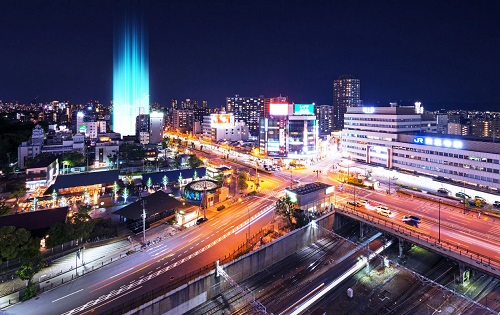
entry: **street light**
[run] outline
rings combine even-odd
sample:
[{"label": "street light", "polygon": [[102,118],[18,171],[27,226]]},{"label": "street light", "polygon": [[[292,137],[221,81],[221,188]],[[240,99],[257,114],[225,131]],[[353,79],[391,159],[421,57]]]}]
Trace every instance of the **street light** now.
[{"label": "street light", "polygon": [[317,176],[317,179],[318,181],[319,173],[321,173],[321,170],[313,170],[314,174],[315,172]]},{"label": "street light", "polygon": [[146,244],[145,231],[145,227],[146,213],[145,204],[145,200],[142,200],[143,211],[141,216],[143,220],[143,243]]},{"label": "street light", "polygon": [[250,215],[249,206],[247,205],[248,221],[248,235],[247,242],[249,248],[250,246]]},{"label": "street light", "polygon": [[441,199],[438,199],[438,243],[440,243],[440,211]]}]

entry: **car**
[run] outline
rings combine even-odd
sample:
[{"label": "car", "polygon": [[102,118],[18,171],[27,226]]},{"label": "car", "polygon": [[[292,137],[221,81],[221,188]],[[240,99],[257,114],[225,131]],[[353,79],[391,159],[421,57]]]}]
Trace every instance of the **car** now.
[{"label": "car", "polygon": [[353,206],[357,206],[357,203],[353,201],[347,201],[347,204]]},{"label": "car", "polygon": [[402,220],[404,222],[410,223],[415,222],[413,223],[418,223],[420,222],[420,218],[418,216],[410,215],[406,215],[408,216],[404,216]]},{"label": "car", "polygon": [[487,203],[486,199],[484,199],[484,198],[479,196],[475,196],[475,200],[478,200],[482,202],[483,203]]},{"label": "car", "polygon": [[436,191],[439,193],[440,193],[448,195],[450,194],[450,191],[448,189],[444,188],[440,188]]},{"label": "car", "polygon": [[381,210],[389,210],[389,208],[387,206],[383,205],[379,205],[375,208],[378,210],[380,209]]},{"label": "car", "polygon": [[392,214],[390,210],[385,206],[379,206],[376,208],[377,213],[383,216],[388,217]]},{"label": "car", "polygon": [[500,208],[500,201],[495,201],[493,204],[494,207],[499,208]]},{"label": "car", "polygon": [[456,197],[466,199],[470,199],[470,196],[462,192],[457,192],[455,195]]},{"label": "car", "polygon": [[368,200],[361,199],[363,200],[358,200],[357,202],[359,207],[360,206],[365,206],[370,203],[369,202]]},{"label": "car", "polygon": [[294,180],[292,181],[296,184],[300,184],[300,181],[298,180]]},{"label": "car", "polygon": [[207,221],[209,219],[202,217],[201,217],[197,219],[196,224],[199,225]]}]

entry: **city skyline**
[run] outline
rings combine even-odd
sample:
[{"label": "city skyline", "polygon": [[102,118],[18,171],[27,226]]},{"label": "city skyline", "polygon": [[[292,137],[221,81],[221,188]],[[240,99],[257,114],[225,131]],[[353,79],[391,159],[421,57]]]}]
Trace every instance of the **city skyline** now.
[{"label": "city skyline", "polygon": [[[209,107],[219,107],[225,104],[225,98],[237,94],[250,97],[287,95],[295,103],[332,104],[332,82],[343,74],[351,75],[361,81],[361,98],[365,105],[385,105],[392,101],[421,101],[426,109],[452,108],[463,109],[495,110],[500,102],[497,89],[500,64],[495,58],[500,52],[500,44],[494,40],[500,32],[494,21],[497,4],[491,1],[458,4],[450,1],[409,3],[387,2],[383,4],[369,2],[334,4],[323,1],[286,1],[239,3],[216,1],[208,4],[200,1],[175,2],[146,1],[144,6],[149,26],[150,58],[150,101],[167,106],[172,98],[180,99],[187,98],[208,100]],[[116,10],[109,4],[102,4],[98,1],[62,2],[41,0],[5,5],[0,25],[4,31],[4,48],[0,54],[0,68],[4,70],[0,85],[0,99],[5,102],[16,100],[22,103],[36,101],[68,100],[72,103],[84,103],[95,98],[106,105],[112,98],[113,21]]]}]

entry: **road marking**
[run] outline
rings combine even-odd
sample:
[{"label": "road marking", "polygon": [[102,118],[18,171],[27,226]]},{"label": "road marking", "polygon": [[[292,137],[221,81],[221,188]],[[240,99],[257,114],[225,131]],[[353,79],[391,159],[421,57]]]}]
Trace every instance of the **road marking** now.
[{"label": "road marking", "polygon": [[79,290],[67,295],[52,301],[52,303],[62,299],[68,297],[81,291],[83,291],[83,289],[81,289]]}]

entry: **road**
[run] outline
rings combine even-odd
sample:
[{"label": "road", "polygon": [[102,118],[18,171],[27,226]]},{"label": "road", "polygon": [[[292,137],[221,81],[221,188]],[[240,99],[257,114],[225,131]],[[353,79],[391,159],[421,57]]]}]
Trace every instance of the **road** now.
[{"label": "road", "polygon": [[[99,313],[124,303],[124,301],[139,297],[143,294],[176,280],[183,275],[195,271],[203,266],[211,264],[237,249],[238,245],[245,244],[248,232],[257,231],[270,222],[273,217],[271,206],[275,202],[274,198],[269,198],[264,195],[253,197],[246,197],[240,202],[235,203],[206,222],[161,243],[134,254],[108,266],[92,272],[69,283],[42,294],[37,298],[9,307],[6,311],[11,314],[29,314],[36,310],[37,314],[60,314],[64,313],[81,314],[88,312]],[[287,185],[269,175],[262,175],[264,183],[281,191]],[[251,225],[249,229],[249,217]]]},{"label": "road", "polygon": [[[250,221],[250,234],[268,224],[273,218],[271,207],[284,188],[291,185],[290,178],[297,179],[304,183],[318,180],[336,184],[330,172],[332,161],[325,160],[313,166],[313,169],[322,171],[315,173],[310,170],[303,170],[275,172],[271,175],[261,173],[261,193],[256,196],[246,197],[240,202],[235,203],[213,217],[207,222],[179,234],[174,237],[91,273],[72,282],[42,294],[36,298],[10,307],[5,311],[10,314],[31,314],[35,309],[37,314],[69,314],[100,313],[122,304],[126,301],[137,298],[150,291],[173,282],[184,275],[210,264],[232,252],[240,245],[245,243]],[[459,241],[464,245],[472,249],[483,250],[493,257],[498,257],[500,248],[494,241],[500,239],[500,230],[491,219],[480,218],[464,215],[456,209],[443,206],[441,210],[441,238]],[[388,205],[395,214],[390,220],[402,225],[401,216],[408,214],[421,215],[422,222],[417,229],[436,235],[437,231],[437,212],[434,203],[412,200],[367,190],[359,189],[356,194],[360,198],[370,199],[372,204],[384,203]],[[336,199],[337,205],[343,205],[354,196],[348,192],[337,193]],[[373,208],[367,207],[361,211],[374,214]],[[225,164],[233,163],[224,159]]]}]

